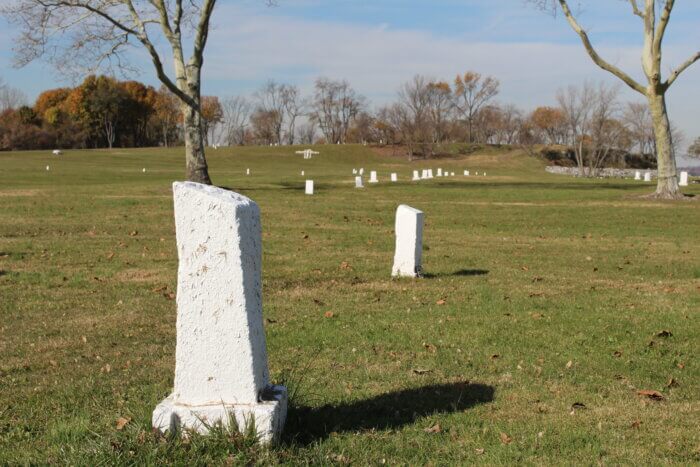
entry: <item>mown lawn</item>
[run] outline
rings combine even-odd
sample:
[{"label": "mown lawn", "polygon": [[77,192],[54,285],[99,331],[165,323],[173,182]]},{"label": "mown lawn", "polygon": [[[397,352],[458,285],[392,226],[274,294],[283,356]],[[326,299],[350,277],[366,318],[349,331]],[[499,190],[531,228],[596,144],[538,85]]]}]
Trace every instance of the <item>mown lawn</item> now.
[{"label": "mown lawn", "polygon": [[[183,150],[69,151],[59,159],[43,153],[0,153],[0,464],[211,464],[228,463],[445,465],[466,464],[690,464],[700,462],[700,206],[697,202],[654,202],[640,198],[652,185],[628,180],[581,180],[544,174],[542,162],[507,150],[429,162],[378,156],[362,146],[320,147],[321,155],[305,161],[288,148],[234,148],[209,152],[213,181],[252,197],[262,208],[264,254],[264,309],[271,374],[294,393],[283,442],[270,450],[257,448],[248,438],[225,432],[180,443],[150,432],[152,408],[171,390],[174,369],[176,260],[170,184],[183,174]],[[423,210],[426,217],[424,263],[425,279],[392,281],[393,215],[401,202]],[[458,177],[410,183],[411,169],[447,167]],[[383,183],[355,191],[350,169],[378,170]],[[316,196],[302,194],[305,177],[316,181]],[[487,177],[461,177],[463,169],[488,173]],[[663,401],[637,394],[641,390],[659,391]],[[400,172],[400,184],[387,183],[390,171]],[[700,196],[697,184],[686,191]]]}]

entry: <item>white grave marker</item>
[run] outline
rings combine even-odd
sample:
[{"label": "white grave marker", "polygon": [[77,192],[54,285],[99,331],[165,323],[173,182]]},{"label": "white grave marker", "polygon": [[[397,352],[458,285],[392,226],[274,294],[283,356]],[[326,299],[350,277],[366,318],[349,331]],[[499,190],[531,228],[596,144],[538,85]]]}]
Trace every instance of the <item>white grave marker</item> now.
[{"label": "white grave marker", "polygon": [[357,169],[354,169],[353,167],[352,171],[353,175],[357,175]]},{"label": "white grave marker", "polygon": [[246,170],[246,175],[250,175],[250,170],[248,167]]},{"label": "white grave marker", "polygon": [[305,194],[309,195],[313,195],[314,193],[314,184],[313,180],[306,180],[305,189]]},{"label": "white grave marker", "polygon": [[397,174],[395,173],[391,173],[391,182],[397,182],[398,180]]},{"label": "white grave marker", "polygon": [[305,175],[305,171],[302,170],[301,172],[301,176],[304,176]]},{"label": "white grave marker", "polygon": [[644,181],[647,182],[651,182],[652,179],[651,172],[646,171],[644,175]]},{"label": "white grave marker", "polygon": [[420,180],[419,172],[416,170],[413,171],[413,176],[412,181],[416,181]]},{"label": "white grave marker", "polygon": [[364,173],[364,168],[360,168],[359,170],[359,174],[361,177]]},{"label": "white grave marker", "polygon": [[364,188],[363,183],[362,177],[360,176],[356,176],[355,179],[355,188]]},{"label": "white grave marker", "polygon": [[422,270],[421,266],[422,252],[422,237],[424,220],[424,216],[423,212],[406,205],[400,205],[397,210],[395,223],[396,243],[394,262],[392,273],[392,277],[420,277]]},{"label": "white grave marker", "polygon": [[48,164],[46,167],[46,171],[50,171],[50,167]]},{"label": "white grave marker", "polygon": [[437,168],[437,177],[439,177],[443,176],[443,173],[442,168]]},{"label": "white grave marker", "polygon": [[242,431],[253,423],[261,442],[270,443],[278,439],[285,421],[287,406],[287,391],[284,387],[270,385],[262,310],[261,263],[262,257],[260,212],[257,204],[244,196],[223,189],[191,182],[177,182],[173,184],[177,247],[179,261],[177,296],[177,336],[174,391],[155,408],[152,419],[153,426],[161,431],[187,428],[205,434],[212,425],[220,422],[226,426],[233,417]]},{"label": "white grave marker", "polygon": [[52,153],[55,156],[61,156],[63,154],[61,150],[55,149],[57,150],[53,150]]},{"label": "white grave marker", "polygon": [[147,170],[145,169],[147,168],[143,168],[142,171],[144,173],[146,173]]},{"label": "white grave marker", "polygon": [[641,172],[639,171],[635,171],[634,181],[635,180],[640,180],[642,179],[641,174]]},{"label": "white grave marker", "polygon": [[370,174],[370,178],[369,183],[378,183],[377,174],[377,172],[375,171],[371,171]]},{"label": "white grave marker", "polygon": [[682,171],[680,174],[680,178],[679,185],[682,186],[688,186],[688,172],[686,171]]}]

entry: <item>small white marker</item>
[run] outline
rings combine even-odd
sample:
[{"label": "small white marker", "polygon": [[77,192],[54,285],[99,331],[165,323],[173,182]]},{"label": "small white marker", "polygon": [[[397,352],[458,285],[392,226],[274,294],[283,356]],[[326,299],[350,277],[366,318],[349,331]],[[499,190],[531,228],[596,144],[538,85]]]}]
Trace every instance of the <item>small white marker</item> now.
[{"label": "small white marker", "polygon": [[248,169],[250,168],[246,169],[246,175],[250,175],[250,169]]},{"label": "small white marker", "polygon": [[50,166],[47,165],[46,167],[46,171],[49,171],[50,170]]},{"label": "small white marker", "polygon": [[143,168],[142,171],[144,173],[146,173],[146,168]]}]

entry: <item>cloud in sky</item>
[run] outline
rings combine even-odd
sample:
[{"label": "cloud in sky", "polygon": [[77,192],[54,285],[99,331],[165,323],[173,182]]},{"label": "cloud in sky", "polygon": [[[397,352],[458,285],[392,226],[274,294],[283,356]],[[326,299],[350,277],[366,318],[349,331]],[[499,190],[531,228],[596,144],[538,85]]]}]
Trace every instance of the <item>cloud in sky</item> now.
[{"label": "cloud in sky", "polygon": [[[516,104],[528,110],[540,104],[553,104],[557,88],[589,80],[619,82],[592,64],[574,34],[561,18],[555,19],[524,4],[523,0],[280,0],[275,8],[265,8],[260,0],[220,1],[206,55],[204,91],[211,94],[230,95],[252,92],[268,79],[296,84],[309,93],[317,76],[347,79],[356,89],[378,105],[393,99],[399,86],[417,73],[451,81],[457,73],[472,70],[496,76],[502,83],[501,101]],[[605,58],[640,78],[639,19],[628,14],[628,3],[620,0],[588,0],[582,16]],[[678,13],[669,29],[665,60],[668,68],[683,61],[700,47],[700,5],[679,4]],[[669,103],[672,117],[690,138],[700,134],[700,120],[696,117],[700,102],[700,68],[700,63],[686,72],[671,89]],[[52,75],[38,64],[21,71],[0,72],[4,77],[33,96],[42,89],[58,85]],[[0,24],[0,64],[4,69],[10,56],[6,25]],[[150,67],[141,54],[137,59],[145,71],[140,79],[156,85]],[[638,96],[621,85],[624,98],[640,100]]]}]

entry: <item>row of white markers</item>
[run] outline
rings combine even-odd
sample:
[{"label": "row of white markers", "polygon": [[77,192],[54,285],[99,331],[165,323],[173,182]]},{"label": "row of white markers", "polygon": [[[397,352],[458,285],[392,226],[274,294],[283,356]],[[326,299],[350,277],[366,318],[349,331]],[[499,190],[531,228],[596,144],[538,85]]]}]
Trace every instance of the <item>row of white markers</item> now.
[{"label": "row of white markers", "polygon": [[[424,179],[436,178],[432,169],[424,169],[420,174],[418,170],[413,170],[413,181],[418,181]],[[362,176],[364,169],[353,169],[353,174],[356,174],[355,179],[355,188],[364,188]],[[314,195],[314,180],[306,180],[305,189],[305,193],[308,195]],[[443,171],[440,167],[437,171],[437,177],[454,177],[456,173]],[[380,183],[376,171],[371,171],[369,183]],[[398,182],[398,173],[391,173],[390,178],[391,182]],[[470,176],[470,171],[466,170],[464,172],[464,176]],[[302,171],[300,175],[304,176],[304,171]],[[482,176],[486,176],[485,171]],[[480,175],[477,171],[475,174]]]},{"label": "row of white markers", "polygon": [[[687,171],[681,171],[680,174],[679,186],[688,186],[689,175]],[[652,177],[651,172],[648,171],[644,173],[644,182],[652,182]],[[641,180],[642,176],[640,171],[636,171],[635,174],[634,180]]]}]

